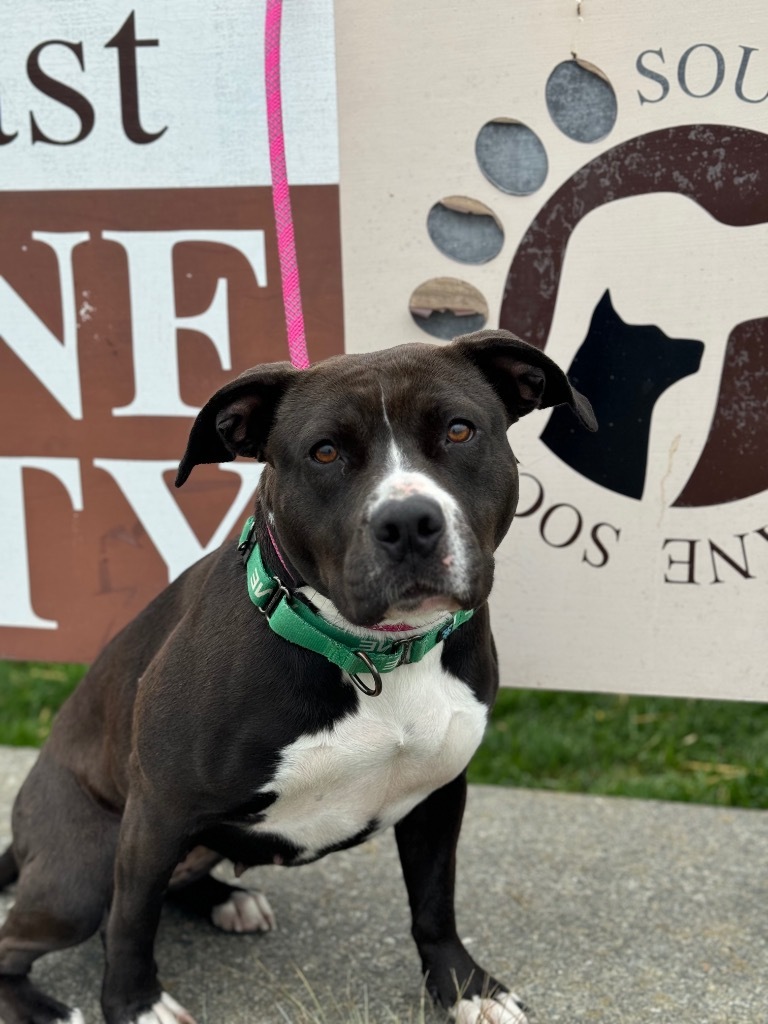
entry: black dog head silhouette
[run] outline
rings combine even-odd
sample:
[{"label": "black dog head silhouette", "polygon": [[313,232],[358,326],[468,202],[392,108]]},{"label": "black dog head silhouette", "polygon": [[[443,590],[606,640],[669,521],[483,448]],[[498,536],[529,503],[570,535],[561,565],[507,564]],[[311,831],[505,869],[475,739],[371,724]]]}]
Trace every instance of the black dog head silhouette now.
[{"label": "black dog head silhouette", "polygon": [[541,438],[557,456],[579,473],[610,490],[638,499],[642,497],[645,482],[651,415],[656,401],[669,386],[698,370],[704,349],[703,343],[697,340],[670,338],[656,326],[626,324],[613,308],[610,292],[606,291],[595,308],[587,335],[570,368],[568,375],[574,386],[592,396],[595,414],[601,425],[600,433],[588,435],[572,428],[573,419],[554,411]]}]

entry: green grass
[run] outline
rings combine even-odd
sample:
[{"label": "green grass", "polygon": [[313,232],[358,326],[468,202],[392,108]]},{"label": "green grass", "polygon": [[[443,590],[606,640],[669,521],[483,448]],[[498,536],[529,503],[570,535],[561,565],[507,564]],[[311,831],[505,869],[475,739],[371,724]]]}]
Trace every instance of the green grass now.
[{"label": "green grass", "polygon": [[86,666],[25,662],[0,662],[0,744],[40,746],[48,735],[54,714],[75,687],[86,670]]},{"label": "green grass", "polygon": [[[502,690],[485,740],[470,768],[470,781],[545,789],[673,800],[758,808],[768,808],[768,705],[731,702],[563,693],[522,690]],[[81,666],[0,661],[0,744],[39,745],[46,738],[55,712],[86,670]]]},{"label": "green grass", "polygon": [[566,791],[685,801],[744,807],[768,807],[768,705],[734,702],[507,690],[501,691],[486,738],[470,768],[470,781]]}]

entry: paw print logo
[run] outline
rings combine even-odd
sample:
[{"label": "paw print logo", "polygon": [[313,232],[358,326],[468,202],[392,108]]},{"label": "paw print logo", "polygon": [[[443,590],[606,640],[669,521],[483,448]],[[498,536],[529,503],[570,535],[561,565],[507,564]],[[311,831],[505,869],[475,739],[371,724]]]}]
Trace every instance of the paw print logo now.
[{"label": "paw print logo", "polygon": [[[543,204],[526,231],[508,266],[498,323],[544,350],[550,332],[570,238],[578,224],[593,210],[619,200],[659,193],[684,195],[723,227],[768,225],[768,135],[746,128],[711,124],[679,125],[644,134],[604,148],[618,116],[616,95],[605,75],[593,65],[573,59],[557,65],[546,82],[546,104],[553,124],[577,145],[600,146],[601,151],[570,176]],[[593,309],[589,328],[568,372],[575,385],[591,397],[600,426],[597,434],[578,439],[563,410],[554,410],[542,434],[542,441],[573,470],[616,493],[638,500],[643,498],[653,406],[664,391],[698,371],[705,348],[700,338],[672,338],[656,325],[652,294],[648,298],[648,314],[640,324],[626,323],[617,312],[606,284]],[[768,490],[768,297],[764,316],[743,318],[725,339],[720,386],[712,420],[696,466],[671,506],[698,507],[735,501]],[[530,127],[511,117],[499,117],[481,126],[474,144],[479,170],[501,192],[512,198],[531,195],[543,188],[549,171],[546,145]],[[427,215],[427,230],[437,250],[468,267],[496,260],[504,244],[504,227],[497,213],[479,200],[453,195],[436,202]],[[427,281],[414,290],[409,303],[412,319],[427,333],[441,340],[484,327],[490,316],[487,299],[469,280],[441,276]],[[728,252],[713,255],[723,260],[723,289],[733,271]],[[659,244],[664,245],[664,224],[659,224]]]},{"label": "paw print logo", "polygon": [[[594,143],[606,138],[614,127],[617,114],[616,95],[606,77],[593,65],[571,59],[560,64],[551,73],[546,85],[547,108],[554,125],[570,139],[579,143]],[[532,195],[541,189],[548,177],[549,163],[545,146],[534,130],[520,121],[510,117],[498,117],[481,126],[475,141],[475,152],[479,170],[502,193],[517,197]],[[504,244],[504,230],[501,220],[493,210],[478,200],[465,196],[448,196],[435,203],[427,215],[427,230],[434,245],[445,255],[461,263],[472,265],[487,263],[498,256]],[[488,322],[489,312],[485,297],[469,282],[452,277],[440,277],[424,282],[411,294],[410,309],[413,319],[425,332],[437,338],[448,340],[459,334],[481,329]]]}]

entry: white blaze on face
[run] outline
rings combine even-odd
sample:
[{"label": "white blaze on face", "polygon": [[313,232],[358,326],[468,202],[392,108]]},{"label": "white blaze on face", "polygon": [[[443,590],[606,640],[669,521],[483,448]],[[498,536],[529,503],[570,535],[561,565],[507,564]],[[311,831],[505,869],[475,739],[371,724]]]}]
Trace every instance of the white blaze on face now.
[{"label": "white blaze on face", "polygon": [[441,508],[446,526],[442,562],[446,570],[446,593],[459,594],[466,590],[467,566],[468,561],[466,539],[469,527],[457,500],[429,474],[411,467],[404,452],[397,442],[393,428],[388,416],[382,392],[382,404],[384,419],[390,434],[390,442],[383,474],[372,491],[366,515],[368,522],[383,504],[389,501],[400,501],[416,496],[431,498]]}]

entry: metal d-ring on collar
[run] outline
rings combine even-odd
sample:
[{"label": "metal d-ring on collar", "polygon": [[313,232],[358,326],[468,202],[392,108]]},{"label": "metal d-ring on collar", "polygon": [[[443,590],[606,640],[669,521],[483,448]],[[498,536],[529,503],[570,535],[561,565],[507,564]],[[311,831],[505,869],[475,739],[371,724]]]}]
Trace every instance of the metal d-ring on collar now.
[{"label": "metal d-ring on collar", "polygon": [[[381,675],[371,660],[364,652],[357,650],[353,652],[365,666],[367,671],[374,677],[374,687],[368,687],[357,674],[350,672],[350,677],[360,691],[369,696],[377,696],[381,694],[383,685]],[[292,596],[290,592],[276,575],[274,579],[276,587],[266,606],[257,608],[265,617],[269,621],[273,612],[284,596],[289,603]]]},{"label": "metal d-ring on collar", "polygon": [[367,655],[359,650],[352,652],[365,664],[367,671],[374,677],[374,686],[369,688],[356,673],[349,673],[351,679],[361,692],[369,696],[378,696],[382,691],[382,679],[380,673]]}]

